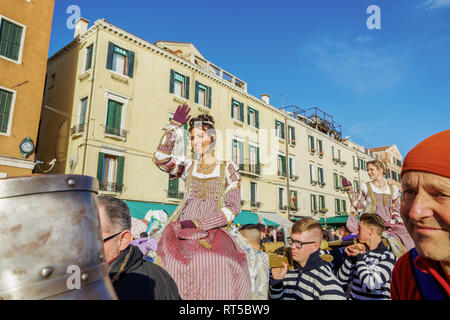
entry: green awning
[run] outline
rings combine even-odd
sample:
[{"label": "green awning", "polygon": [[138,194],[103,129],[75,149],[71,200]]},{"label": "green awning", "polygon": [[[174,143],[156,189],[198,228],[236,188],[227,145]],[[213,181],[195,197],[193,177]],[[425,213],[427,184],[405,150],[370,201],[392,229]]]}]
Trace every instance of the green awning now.
[{"label": "green awning", "polygon": [[259,220],[258,215],[249,211],[242,211],[234,218],[233,223],[237,225],[256,224],[260,223],[259,222]]},{"label": "green awning", "polygon": [[322,224],[326,223],[327,224],[345,224],[348,218],[348,216],[347,215],[343,215],[341,216],[336,216],[324,219],[325,218],[320,218],[319,222]]},{"label": "green awning", "polygon": [[279,226],[279,224],[268,219],[264,218],[263,218],[265,225],[269,226],[270,225],[275,226]]},{"label": "green awning", "polygon": [[145,202],[125,200],[125,202],[128,206],[130,210],[131,216],[137,219],[141,219],[145,218],[146,213],[150,210],[165,210],[168,214],[169,216],[173,213],[177,206],[178,205],[171,204],[157,203]]}]

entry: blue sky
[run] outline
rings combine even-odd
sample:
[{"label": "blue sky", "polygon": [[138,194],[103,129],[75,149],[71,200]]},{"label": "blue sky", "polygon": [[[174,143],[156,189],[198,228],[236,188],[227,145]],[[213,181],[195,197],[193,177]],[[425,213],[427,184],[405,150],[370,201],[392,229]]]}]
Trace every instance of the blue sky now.
[{"label": "blue sky", "polygon": [[[450,0],[269,0],[233,0],[223,1],[199,0],[175,0],[171,1],[137,0],[120,1],[116,0],[56,0],[49,54],[53,54],[72,40],[73,31],[67,28],[66,23],[71,14],[66,12],[69,5],[76,4],[81,10],[81,16],[92,22],[103,17],[113,24],[152,43],[160,40],[192,42],[207,59],[247,82],[249,93],[258,97],[263,93],[270,93],[273,106],[296,105],[304,109],[316,106],[334,117],[335,121],[342,125],[343,136],[368,147],[375,147],[396,144],[403,156],[420,141],[437,132],[450,128]],[[378,5],[381,13],[381,29],[368,30],[366,21],[372,14],[365,12],[370,5]]]}]

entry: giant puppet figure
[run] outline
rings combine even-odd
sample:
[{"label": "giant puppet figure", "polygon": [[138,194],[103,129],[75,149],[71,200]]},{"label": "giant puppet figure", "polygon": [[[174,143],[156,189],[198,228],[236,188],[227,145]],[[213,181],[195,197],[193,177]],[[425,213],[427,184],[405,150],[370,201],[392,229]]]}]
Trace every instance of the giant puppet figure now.
[{"label": "giant puppet figure", "polygon": [[[240,213],[240,178],[237,166],[232,161],[222,162],[215,157],[214,150],[216,136],[213,117],[204,114],[190,120],[190,109],[186,104],[178,107],[171,121],[165,126],[163,135],[154,156],[155,164],[172,178],[182,178],[185,182],[186,188],[182,202],[172,214],[169,223],[163,230],[159,238],[157,262],[161,264],[175,280],[182,298],[192,300],[201,300],[218,299],[223,300],[248,299],[250,291],[250,278],[245,252],[227,229],[236,215]],[[180,129],[188,120],[191,146],[193,153],[193,159],[178,157],[174,154],[175,143],[182,133]]]},{"label": "giant puppet figure", "polygon": [[[344,177],[343,184],[347,192],[352,205],[358,211],[362,211],[366,213],[376,213],[383,218],[385,225],[385,236],[388,240],[394,252],[397,256],[414,247],[414,243],[407,231],[400,215],[400,192],[397,187],[388,183],[384,177],[386,168],[380,160],[368,161],[367,170],[371,181],[361,185],[361,189],[356,192],[348,181]],[[355,232],[358,224],[356,215],[350,215],[347,224],[350,231]],[[404,246],[404,249],[397,248]]]}]

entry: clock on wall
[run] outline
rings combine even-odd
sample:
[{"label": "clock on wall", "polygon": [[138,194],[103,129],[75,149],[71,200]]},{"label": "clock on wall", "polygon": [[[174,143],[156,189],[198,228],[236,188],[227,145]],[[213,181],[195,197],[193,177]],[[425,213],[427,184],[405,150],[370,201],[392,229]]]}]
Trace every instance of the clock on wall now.
[{"label": "clock on wall", "polygon": [[30,137],[26,137],[19,145],[20,151],[23,157],[26,158],[30,156],[33,152],[35,148],[34,144]]}]

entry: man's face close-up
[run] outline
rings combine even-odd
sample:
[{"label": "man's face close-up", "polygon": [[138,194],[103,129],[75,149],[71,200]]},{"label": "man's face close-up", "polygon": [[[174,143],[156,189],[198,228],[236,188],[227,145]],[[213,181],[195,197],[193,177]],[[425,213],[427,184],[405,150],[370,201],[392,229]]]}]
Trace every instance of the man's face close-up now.
[{"label": "man's face close-up", "polygon": [[438,261],[450,261],[450,241],[449,237],[450,225],[450,179],[445,177],[429,173],[417,171],[406,171],[402,178],[402,183],[403,195],[401,205],[401,215],[420,255]]}]

